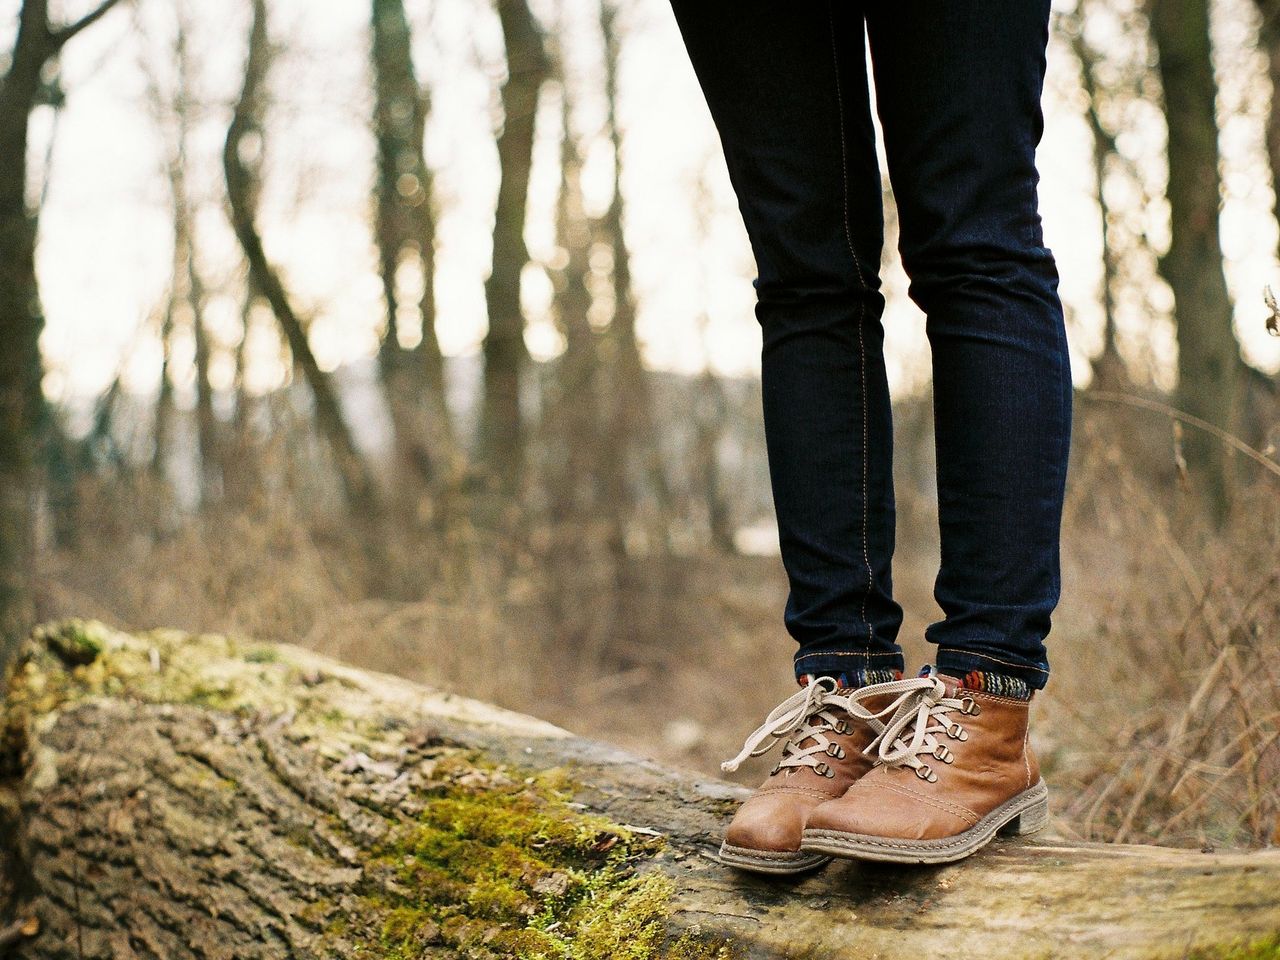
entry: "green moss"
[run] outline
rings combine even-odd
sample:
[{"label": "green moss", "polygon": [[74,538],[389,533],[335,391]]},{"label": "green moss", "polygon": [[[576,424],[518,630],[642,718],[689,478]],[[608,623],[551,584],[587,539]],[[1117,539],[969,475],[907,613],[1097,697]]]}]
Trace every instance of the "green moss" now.
[{"label": "green moss", "polygon": [[1213,948],[1195,950],[1189,955],[1188,960],[1280,960],[1280,931],[1271,935],[1254,941],[1241,941],[1234,944]]},{"label": "green moss", "polygon": [[[234,641],[217,635],[193,635],[171,630],[157,630],[135,635],[118,632],[97,621],[72,619],[37,626],[15,660],[8,678],[3,724],[12,734],[29,717],[50,713],[69,703],[89,697],[127,695],[146,702],[190,704],[228,712],[274,710],[283,712],[297,702],[300,685],[276,647],[264,644],[249,647],[242,658]],[[226,668],[232,658],[264,665],[262,670],[254,672]]]},{"label": "green moss", "polygon": [[234,690],[226,685],[195,683],[187,690],[184,697],[184,701],[191,704],[221,710],[234,710],[238,705]]},{"label": "green moss", "polygon": [[[559,771],[515,783],[505,771],[485,766],[475,758],[456,754],[441,761],[436,770],[451,782],[428,801],[421,815],[375,852],[371,872],[379,893],[371,895],[369,907],[382,914],[381,936],[389,958],[409,958],[422,949],[424,930],[449,947],[473,957],[518,957],[530,960],[710,960],[729,956],[726,947],[694,937],[671,938],[668,931],[672,882],[657,873],[636,874],[636,868],[659,848],[655,839],[637,835],[601,817],[579,812],[568,806],[568,779]],[[404,892],[390,903],[382,891],[388,887]],[[378,876],[378,869],[390,874],[391,885]]]},{"label": "green moss", "polygon": [[33,633],[33,638],[37,643],[41,643],[68,665],[83,665],[91,663],[105,651],[111,632],[104,624],[92,620],[70,619],[37,627]]}]

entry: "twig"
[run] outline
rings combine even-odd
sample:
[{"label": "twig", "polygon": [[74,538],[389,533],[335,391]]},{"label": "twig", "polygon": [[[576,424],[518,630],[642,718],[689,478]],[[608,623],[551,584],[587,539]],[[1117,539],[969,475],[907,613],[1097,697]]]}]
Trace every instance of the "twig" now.
[{"label": "twig", "polygon": [[[1246,752],[1232,766],[1199,795],[1166,821],[1154,838],[1154,842],[1158,844],[1166,837],[1171,829],[1205,804],[1227,781],[1228,777],[1247,766],[1252,756]],[[1263,749],[1268,749],[1280,740],[1280,731],[1272,736]],[[1256,808],[1256,802],[1251,804],[1251,809]]]},{"label": "twig", "polygon": [[1146,768],[1145,775],[1140,788],[1134,795],[1127,811],[1114,837],[1114,843],[1121,843],[1125,841],[1139,812],[1155,785],[1156,780],[1173,750],[1183,739],[1195,714],[1200,710],[1204,700],[1212,689],[1227,660],[1236,649],[1232,646],[1228,646],[1223,649],[1214,663],[1206,673],[1183,713],[1178,720],[1162,752],[1154,752]]},{"label": "twig", "polygon": [[35,936],[39,929],[39,920],[33,915],[15,921],[8,926],[0,929],[0,949],[4,949],[25,939]]},{"label": "twig", "polygon": [[1280,479],[1280,464],[1273,460],[1232,434],[1209,422],[1161,402],[1117,391],[1097,390],[1088,390],[1081,393],[1081,399],[1089,401],[1121,404],[1162,414],[1176,421],[1203,430],[1257,463]]},{"label": "twig", "polygon": [[60,50],[70,39],[102,17],[121,1],[119,0],[105,0],[97,7],[76,21],[52,32],[50,38],[56,49]]}]

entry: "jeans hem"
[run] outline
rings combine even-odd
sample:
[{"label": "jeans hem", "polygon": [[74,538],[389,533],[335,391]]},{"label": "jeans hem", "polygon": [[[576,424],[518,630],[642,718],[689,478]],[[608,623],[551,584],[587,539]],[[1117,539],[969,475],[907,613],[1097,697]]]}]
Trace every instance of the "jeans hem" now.
[{"label": "jeans hem", "polygon": [[806,674],[818,675],[847,673],[857,669],[882,670],[905,672],[905,662],[902,652],[883,651],[871,652],[860,651],[834,652],[823,651],[807,654],[798,654],[794,659],[793,665],[797,679]]},{"label": "jeans hem", "polygon": [[1049,676],[1048,664],[1019,664],[1013,661],[1014,654],[1006,657],[953,648],[940,648],[937,654],[936,665],[939,672],[959,677],[971,671],[983,671],[1017,678],[1027,683],[1032,690],[1044,689]]}]

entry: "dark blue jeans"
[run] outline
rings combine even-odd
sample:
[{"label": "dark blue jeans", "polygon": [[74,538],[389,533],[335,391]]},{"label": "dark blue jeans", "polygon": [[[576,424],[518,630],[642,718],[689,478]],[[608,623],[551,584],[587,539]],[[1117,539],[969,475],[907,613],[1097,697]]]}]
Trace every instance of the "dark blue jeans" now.
[{"label": "dark blue jeans", "polygon": [[1034,152],[1040,138],[1049,0],[672,0],[676,18],[717,129],[757,263],[757,316],[763,331],[763,406],[771,479],[789,593],[784,622],[799,646],[795,661],[798,675],[903,667],[897,636],[903,616],[891,588],[894,519],[891,409],[883,359],[879,268],[883,239],[881,181],[874,144],[865,50],[868,45],[911,296],[926,314],[932,358],[941,558],[934,594],[946,617],[927,629],[943,672],[991,671],[1013,675],[1040,689],[1049,674],[1044,642],[1059,595],[1059,530],[1070,433],[1071,379],[1055,262],[1042,242]]}]

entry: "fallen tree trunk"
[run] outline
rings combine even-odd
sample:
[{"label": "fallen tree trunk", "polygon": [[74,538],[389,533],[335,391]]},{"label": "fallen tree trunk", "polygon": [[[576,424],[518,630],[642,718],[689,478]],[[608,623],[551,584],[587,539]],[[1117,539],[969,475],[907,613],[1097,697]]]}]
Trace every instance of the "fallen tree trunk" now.
[{"label": "fallen tree trunk", "polygon": [[95,623],[68,622],[38,629],[18,659],[0,726],[0,893],[11,900],[0,922],[11,956],[26,958],[557,957],[585,958],[919,957],[937,950],[949,958],[1229,956],[1231,948],[1280,932],[1280,852],[1204,853],[1148,847],[1003,840],[963,864],[922,869],[843,863],[797,881],[762,880],[734,872],[714,860],[717,836],[742,789],[669,769],[523,716],[390,677],[352,669],[300,649],[164,631],[128,636]]}]

